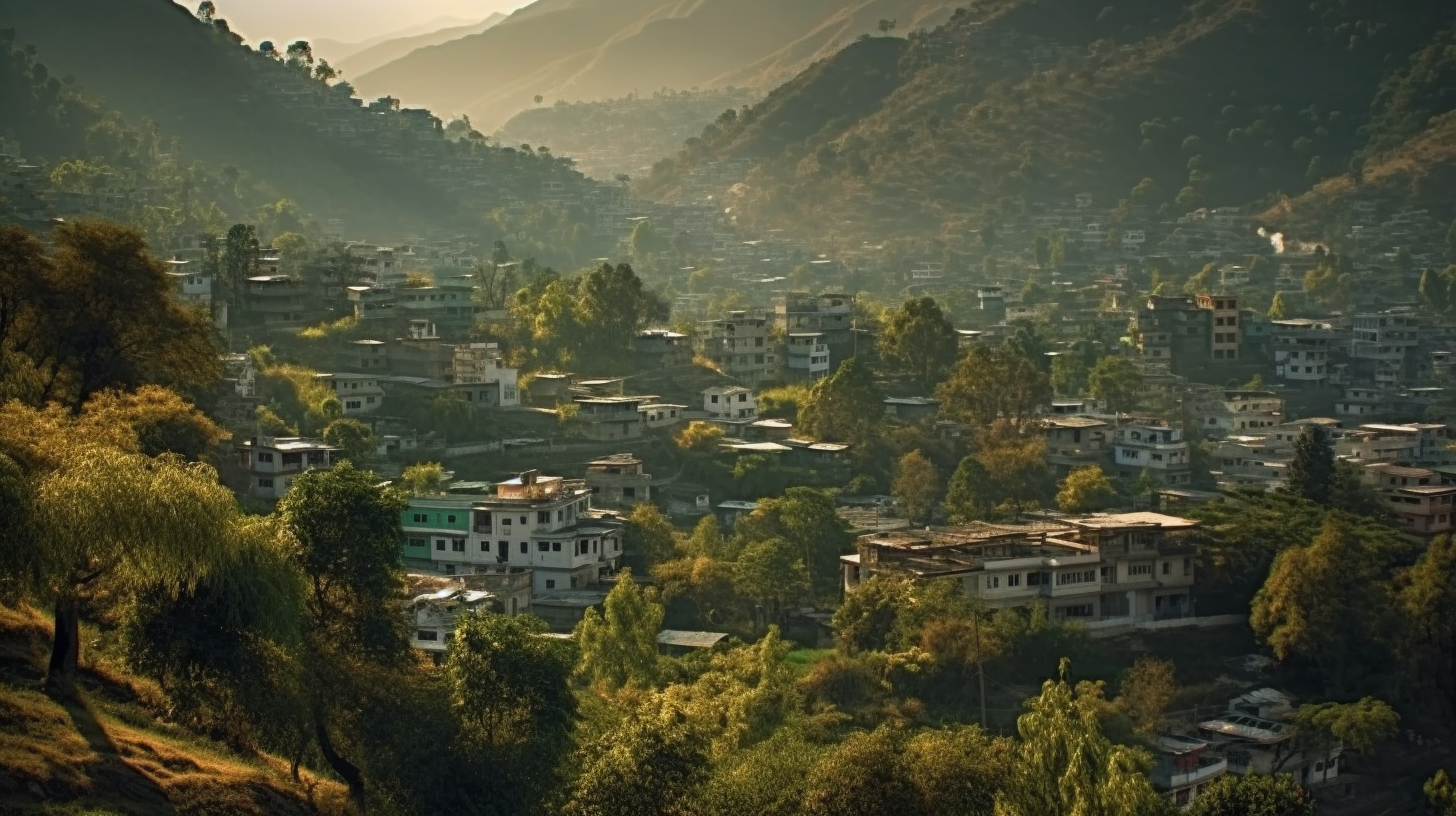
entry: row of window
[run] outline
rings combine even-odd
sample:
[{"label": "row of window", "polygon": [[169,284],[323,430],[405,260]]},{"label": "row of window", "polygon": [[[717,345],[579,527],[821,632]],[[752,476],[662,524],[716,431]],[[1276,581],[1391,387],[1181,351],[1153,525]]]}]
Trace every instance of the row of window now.
[{"label": "row of window", "polygon": [[[434,544],[434,549],[439,552],[444,552],[448,541],[450,551],[462,553],[466,551],[466,538],[436,538]],[[598,552],[598,541],[594,539],[582,539],[573,543],[573,555],[594,554]],[[539,541],[537,545],[538,552],[562,552],[562,542],[553,542]],[[427,539],[414,537],[407,540],[408,547],[422,549],[428,546]],[[496,552],[502,555],[508,554],[510,541],[498,541]],[[492,550],[490,541],[481,541],[480,552],[490,553]],[[529,542],[519,542],[519,552],[524,555],[529,553]]]}]

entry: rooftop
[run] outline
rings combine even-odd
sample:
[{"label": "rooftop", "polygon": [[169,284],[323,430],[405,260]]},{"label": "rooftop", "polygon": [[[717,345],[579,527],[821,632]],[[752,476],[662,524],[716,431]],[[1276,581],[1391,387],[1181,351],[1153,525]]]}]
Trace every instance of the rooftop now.
[{"label": "rooftop", "polygon": [[1116,514],[1100,514],[1078,518],[1068,519],[1068,522],[1080,527],[1095,529],[1112,529],[1136,526],[1155,526],[1168,530],[1183,530],[1195,528],[1199,522],[1185,518],[1145,511]]}]

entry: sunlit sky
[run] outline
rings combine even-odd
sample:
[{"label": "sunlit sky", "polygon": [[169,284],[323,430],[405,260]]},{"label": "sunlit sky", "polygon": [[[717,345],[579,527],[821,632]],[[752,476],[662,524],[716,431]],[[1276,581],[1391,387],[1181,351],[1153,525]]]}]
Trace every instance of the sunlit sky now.
[{"label": "sunlit sky", "polygon": [[[530,0],[215,0],[220,15],[228,20],[232,28],[253,43],[266,39],[285,40],[305,38],[355,42],[424,24],[441,17],[454,17],[472,21],[483,19],[497,11],[507,13],[529,4]],[[179,0],[190,9],[196,8],[196,2]]]}]

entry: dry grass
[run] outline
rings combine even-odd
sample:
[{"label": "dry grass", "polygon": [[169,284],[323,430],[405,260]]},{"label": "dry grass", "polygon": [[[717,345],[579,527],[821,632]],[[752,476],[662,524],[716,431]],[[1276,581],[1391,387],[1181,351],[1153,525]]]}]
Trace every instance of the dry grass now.
[{"label": "dry grass", "polygon": [[245,756],[177,726],[157,721],[150,711],[165,699],[155,684],[127,675],[121,667],[108,663],[87,667],[80,702],[63,704],[41,692],[40,683],[49,623],[36,609],[0,606],[0,785],[0,815],[38,813],[59,816],[109,816],[113,814],[189,814],[193,816],[346,813],[346,793],[340,784],[306,777],[304,788],[293,782],[286,762],[267,756]]}]

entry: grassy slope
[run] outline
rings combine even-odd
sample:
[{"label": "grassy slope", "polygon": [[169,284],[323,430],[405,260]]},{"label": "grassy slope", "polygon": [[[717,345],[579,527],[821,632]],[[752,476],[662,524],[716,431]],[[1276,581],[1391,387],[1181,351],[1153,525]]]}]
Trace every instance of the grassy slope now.
[{"label": "grassy slope", "polygon": [[35,610],[0,607],[0,814],[41,813],[108,814],[259,814],[343,813],[343,788],[331,782],[316,783],[310,792],[301,789],[289,778],[287,764],[270,757],[243,757],[192,733],[157,720],[145,703],[161,699],[159,693],[145,683],[102,667],[91,667],[85,674],[81,702],[63,706],[39,691],[50,631],[48,622]]}]

